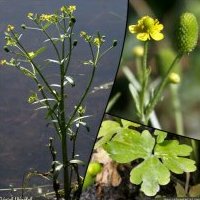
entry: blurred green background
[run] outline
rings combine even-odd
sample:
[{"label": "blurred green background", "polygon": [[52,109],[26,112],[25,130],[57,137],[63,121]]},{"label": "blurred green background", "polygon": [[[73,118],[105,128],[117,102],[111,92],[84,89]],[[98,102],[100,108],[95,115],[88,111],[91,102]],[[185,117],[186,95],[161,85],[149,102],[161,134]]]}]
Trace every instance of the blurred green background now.
[{"label": "blurred green background", "polygon": [[[170,65],[176,55],[176,42],[175,35],[176,21],[182,12],[192,12],[197,17],[198,23],[200,20],[200,0],[171,0],[167,1],[149,0],[129,0],[129,9],[127,25],[127,29],[123,52],[122,54],[120,66],[111,96],[112,98],[116,93],[120,92],[121,96],[109,112],[110,114],[138,122],[134,102],[130,94],[128,87],[128,81],[122,71],[123,66],[128,66],[135,75],[136,70],[135,59],[133,55],[133,47],[137,45],[142,45],[142,42],[136,39],[136,37],[128,32],[128,26],[132,24],[137,24],[137,20],[141,17],[147,15],[157,18],[164,26],[163,32],[165,36],[164,40],[158,42],[150,40],[148,56],[148,65],[151,69],[151,82],[162,76],[163,68],[163,64]],[[181,110],[183,117],[184,131],[186,136],[192,137],[198,139],[200,138],[200,62],[200,52],[199,41],[194,51],[182,58],[178,66],[181,79],[178,90],[178,95],[180,100]],[[174,116],[174,110],[172,104],[172,98],[169,87],[167,87],[164,92],[162,101],[159,102],[156,107],[156,113],[162,129],[171,132],[176,133],[176,128]]]}]

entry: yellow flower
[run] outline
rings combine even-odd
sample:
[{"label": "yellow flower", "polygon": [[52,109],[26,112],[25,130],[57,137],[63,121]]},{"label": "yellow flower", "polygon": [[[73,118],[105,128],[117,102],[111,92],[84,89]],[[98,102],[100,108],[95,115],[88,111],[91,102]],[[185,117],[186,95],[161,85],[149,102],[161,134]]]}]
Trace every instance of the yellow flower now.
[{"label": "yellow flower", "polygon": [[10,32],[10,31],[14,30],[14,26],[12,25],[8,25],[7,27],[7,31]]},{"label": "yellow flower", "polygon": [[0,60],[0,65],[6,65],[7,63],[8,62],[4,59],[2,60]]},{"label": "yellow flower", "polygon": [[34,52],[29,52],[28,55],[30,58],[33,58],[35,54]]},{"label": "yellow flower", "polygon": [[7,37],[6,40],[6,45],[9,46],[15,46],[16,45],[16,41],[12,38],[11,37]]},{"label": "yellow flower", "polygon": [[27,14],[27,16],[29,19],[33,19],[33,16],[34,14],[30,12],[30,13]]},{"label": "yellow flower", "polygon": [[61,8],[61,12],[71,15],[76,9],[76,6],[75,5],[72,5],[68,6],[62,6]]},{"label": "yellow flower", "polygon": [[54,23],[58,21],[58,16],[54,14],[41,14],[40,19],[39,17],[40,21],[43,21],[50,22]]},{"label": "yellow flower", "polygon": [[72,13],[76,10],[76,6],[74,5],[70,5],[72,6],[68,6],[70,7],[68,8],[70,12],[71,13]]},{"label": "yellow flower", "polygon": [[136,37],[139,40],[144,41],[148,40],[153,39],[157,41],[161,40],[165,37],[164,36],[161,32],[163,30],[164,26],[162,24],[161,25],[157,19],[154,19],[148,16],[144,16],[139,20],[138,21],[137,25],[130,25],[129,27],[129,31],[134,34],[134,33],[137,34]]},{"label": "yellow flower", "polygon": [[95,37],[93,41],[93,44],[97,46],[98,47],[100,47],[104,42],[105,41],[101,38],[97,37]]}]

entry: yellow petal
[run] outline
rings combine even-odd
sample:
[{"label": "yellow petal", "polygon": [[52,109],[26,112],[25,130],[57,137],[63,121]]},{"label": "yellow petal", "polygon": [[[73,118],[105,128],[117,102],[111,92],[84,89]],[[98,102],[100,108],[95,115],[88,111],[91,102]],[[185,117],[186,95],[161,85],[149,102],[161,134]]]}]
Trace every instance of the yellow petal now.
[{"label": "yellow petal", "polygon": [[160,31],[163,30],[164,26],[161,24],[155,24],[154,26],[154,30]]},{"label": "yellow petal", "polygon": [[163,39],[164,37],[165,36],[161,33],[156,31],[152,32],[151,31],[150,35],[154,40],[158,41]]},{"label": "yellow petal", "polygon": [[130,25],[129,27],[129,31],[132,33],[136,33],[137,31],[137,25]]},{"label": "yellow petal", "polygon": [[136,37],[137,37],[138,40],[145,41],[149,39],[150,39],[150,38],[148,33],[138,33]]}]

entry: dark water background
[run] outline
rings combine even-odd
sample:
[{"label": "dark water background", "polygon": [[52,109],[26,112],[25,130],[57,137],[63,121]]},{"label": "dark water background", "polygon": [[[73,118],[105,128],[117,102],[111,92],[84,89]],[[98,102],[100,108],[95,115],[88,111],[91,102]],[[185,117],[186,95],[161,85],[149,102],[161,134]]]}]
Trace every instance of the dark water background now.
[{"label": "dark water background", "polygon": [[[22,178],[25,172],[32,168],[42,171],[48,170],[51,160],[47,146],[48,138],[54,134],[53,130],[47,127],[42,112],[34,111],[34,107],[28,104],[26,99],[30,94],[30,90],[35,90],[35,85],[26,77],[14,69],[1,67],[0,72],[0,167],[0,189],[8,188],[9,184],[13,184],[14,187],[20,187],[22,182]],[[107,46],[112,44],[112,39],[118,39],[118,46],[104,57],[98,68],[93,87],[109,82],[113,81],[118,65],[122,47],[126,22],[127,0],[76,0],[70,1],[56,0],[0,0],[0,46],[4,46],[4,31],[8,24],[20,25],[27,22],[26,16],[28,12],[46,13],[50,13],[67,3],[77,5],[76,17],[77,21],[75,32],[78,33],[82,30],[86,30],[89,33],[99,31],[106,35]],[[80,159],[88,162],[89,157],[104,110],[111,89],[100,90],[90,94],[85,104],[87,108],[87,113],[94,116],[87,120],[90,127],[90,132],[88,133],[83,129],[79,136],[78,149],[77,153],[81,155]],[[67,106],[70,112],[83,91],[83,89],[86,85],[88,80],[88,76],[91,72],[91,68],[81,65],[81,61],[88,58],[88,47],[84,42],[80,42],[74,53],[71,65],[70,75],[74,76],[76,83],[76,90],[70,90],[70,97]],[[38,35],[38,33],[28,31],[24,37],[24,44],[30,51],[38,48],[44,38]],[[55,76],[51,77],[56,74],[56,69],[52,66],[47,70],[47,74],[52,80],[56,80]],[[53,57],[53,53],[51,50],[46,53],[43,56]],[[8,56],[0,49],[0,59]],[[0,196],[7,193],[0,191]],[[44,59],[41,54],[40,60]],[[83,168],[82,173],[85,173]]]}]

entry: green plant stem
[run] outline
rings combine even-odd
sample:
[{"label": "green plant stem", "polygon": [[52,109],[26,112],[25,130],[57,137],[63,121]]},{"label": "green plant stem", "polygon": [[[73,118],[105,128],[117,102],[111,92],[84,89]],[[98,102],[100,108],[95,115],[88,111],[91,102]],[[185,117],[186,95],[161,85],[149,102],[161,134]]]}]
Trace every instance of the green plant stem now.
[{"label": "green plant stem", "polygon": [[184,136],[183,118],[182,115],[180,101],[178,95],[178,87],[179,89],[178,85],[174,85],[172,84],[170,85],[170,89],[172,96],[172,100],[173,108],[175,116],[176,129],[176,133],[180,135],[183,135]]},{"label": "green plant stem", "polygon": [[[75,155],[75,153],[76,147],[75,149],[76,145],[75,143],[76,141],[77,135],[79,131],[79,126],[76,130],[74,135],[72,139],[73,142],[72,149],[73,147],[72,152],[71,159],[74,159]],[[73,174],[73,171],[71,167],[70,176],[70,182],[71,182]]]},{"label": "green plant stem", "polygon": [[[48,101],[48,100],[45,101],[45,102],[48,107],[48,110],[54,114],[54,118],[52,114],[50,114],[51,120],[54,120],[56,118],[58,122],[59,125],[60,123],[60,121],[58,117],[54,111],[52,109]],[[61,135],[57,126],[56,123],[53,123],[55,129],[58,134],[60,139],[61,139]],[[46,99],[48,98],[47,97],[43,89],[41,87],[40,91],[42,95],[43,98]],[[39,83],[37,79],[34,79],[37,85],[39,86]]]},{"label": "green plant stem", "polygon": [[99,47],[97,50],[96,58],[94,57],[94,53],[91,45],[89,42],[90,49],[92,54],[93,62],[93,68],[92,72],[91,77],[85,91],[82,96],[78,104],[74,110],[74,111],[71,116],[66,126],[67,130],[70,126],[72,121],[78,110],[88,93],[90,88],[93,81],[97,66],[98,62],[99,54]]},{"label": "green plant stem", "polygon": [[[42,74],[40,70],[37,66],[33,61],[26,50],[25,49],[21,44],[17,38],[15,36],[15,38],[17,42],[17,43],[20,47],[19,49],[24,53],[27,58],[28,56],[28,58],[30,62],[34,67],[42,79],[52,95],[56,98],[57,101],[58,99],[56,95],[53,91],[51,87],[50,87],[48,83]],[[40,88],[41,93],[44,99],[47,99],[47,97],[43,89],[44,88]],[[60,138],[58,127],[57,129],[57,127],[55,123],[53,123],[56,130]],[[48,101],[45,101],[48,107],[48,109],[52,110],[50,105]],[[37,79],[35,77],[34,80],[39,87],[39,83]],[[59,120],[56,114],[53,112],[55,116],[58,121],[59,124]],[[54,118],[51,114],[50,116],[53,121]]]},{"label": "green plant stem", "polygon": [[44,28],[44,27],[40,25],[40,24],[35,21],[34,21],[38,27],[42,29],[42,31],[49,40],[53,46],[57,55],[59,62],[61,62],[61,59],[60,54],[57,47],[56,46],[54,42],[48,33]]},{"label": "green plant stem", "polygon": [[24,53],[26,57],[34,67],[38,73],[45,84],[50,92],[56,99],[57,101],[58,99],[58,98],[56,94],[55,94],[50,86],[44,77],[40,70],[31,58],[28,53],[25,49],[21,44],[17,38],[15,37],[17,44],[21,47],[23,51],[22,53]]},{"label": "green plant stem", "polygon": [[[68,59],[65,67],[64,74],[65,75],[66,75],[69,67],[70,60],[71,60],[72,46],[72,34],[73,28],[72,26],[70,31],[69,38],[69,51],[68,55],[65,56],[69,58]],[[64,53],[63,56],[65,55]]]},{"label": "green plant stem", "polygon": [[142,67],[141,58],[139,57],[137,57],[135,58],[136,62],[136,66],[138,78],[139,82],[142,83],[142,70],[143,72]]},{"label": "green plant stem", "polygon": [[189,187],[190,177],[190,172],[186,172],[186,176],[185,189],[185,193],[188,194]]},{"label": "green plant stem", "polygon": [[[79,108],[82,104],[84,100],[88,93],[94,78],[95,73],[98,59],[99,55],[99,50],[98,48],[95,60],[93,56],[93,58],[94,64],[91,76],[88,84],[85,91],[82,96],[78,104],[75,108],[65,127],[66,132],[70,126]],[[66,154],[66,146],[64,141],[63,144],[63,153]],[[68,178],[65,174],[66,177],[65,178],[69,180],[69,176]],[[64,188],[67,189],[66,186],[67,185],[64,185]],[[67,161],[65,160],[63,160],[63,163]],[[66,195],[65,198],[68,198]],[[65,134],[65,138],[66,140],[66,136]],[[67,184],[65,182],[64,182],[64,184]],[[92,48],[91,51],[93,52]],[[94,54],[95,53],[91,54],[94,55]],[[62,158],[65,159],[65,157]],[[69,172],[64,172],[67,173]],[[74,144],[75,146],[75,143]]]},{"label": "green plant stem", "polygon": [[182,56],[182,54],[178,54],[172,63],[167,73],[163,79],[157,90],[155,92],[154,96],[149,105],[146,109],[145,114],[147,120],[149,120],[149,118],[151,113],[154,109],[158,101],[159,101],[163,91],[168,82],[168,78],[177,62],[179,61]]},{"label": "green plant stem", "polygon": [[145,97],[147,86],[148,81],[147,68],[147,59],[148,47],[148,43],[147,40],[144,44],[144,55],[142,61],[142,86],[140,94],[140,114],[141,122],[146,125],[147,124],[146,117],[144,111],[146,105],[145,104]]},{"label": "green plant stem", "polygon": [[[63,166],[64,184],[64,194],[65,200],[68,200],[68,198],[70,194],[70,185],[69,178],[68,161],[69,163],[68,157],[67,140],[67,131],[66,127],[65,110],[65,101],[64,84],[64,71],[65,71],[64,67],[64,63],[60,65],[60,78],[61,76],[60,85],[61,85],[60,92],[60,101],[59,108],[61,117],[61,125],[60,130],[61,128],[62,142],[62,154]],[[64,54],[63,55],[64,57]]]}]

